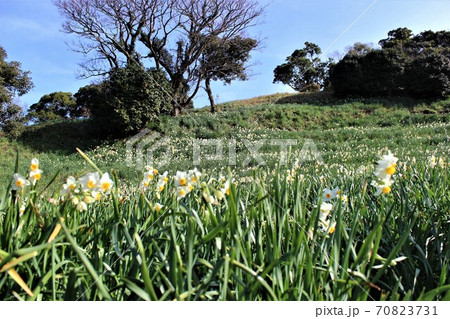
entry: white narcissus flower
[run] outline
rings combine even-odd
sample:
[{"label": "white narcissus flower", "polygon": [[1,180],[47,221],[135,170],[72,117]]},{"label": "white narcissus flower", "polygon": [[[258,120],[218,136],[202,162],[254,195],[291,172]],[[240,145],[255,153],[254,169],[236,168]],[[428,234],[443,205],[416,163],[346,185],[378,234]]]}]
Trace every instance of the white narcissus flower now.
[{"label": "white narcissus flower", "polygon": [[177,171],[177,172],[174,178],[175,180],[175,186],[178,187],[183,187],[187,186],[188,182],[188,177],[186,173],[186,172]]},{"label": "white narcissus flower", "polygon": [[109,175],[109,173],[104,173],[100,179],[98,183],[99,189],[105,193],[108,193],[111,189],[114,183],[113,182]]},{"label": "white narcissus flower", "polygon": [[156,203],[154,207],[154,210],[155,208],[156,212],[158,212],[165,206],[159,203]]},{"label": "white narcissus flower", "polygon": [[179,200],[185,197],[189,192],[189,188],[186,186],[181,186],[183,187],[178,187],[177,190],[177,200]]},{"label": "white narcissus flower", "polygon": [[77,210],[81,212],[82,211],[87,211],[87,203],[86,205],[85,201],[79,201],[79,202],[76,207]]},{"label": "white narcissus flower", "polygon": [[34,185],[36,184],[36,181],[40,180],[42,175],[42,170],[38,169],[30,171],[29,178],[30,182]]},{"label": "white narcissus flower", "polygon": [[195,168],[193,170],[189,170],[188,173],[188,177],[190,182],[194,184],[197,183],[198,179],[203,175],[197,170],[199,169]]},{"label": "white narcissus flower", "polygon": [[16,191],[22,191],[25,186],[29,186],[30,185],[30,181],[29,181],[19,174],[17,173],[13,175],[14,180],[13,182],[12,189]]},{"label": "white narcissus flower", "polygon": [[64,196],[68,194],[75,189],[77,184],[76,180],[73,176],[69,176],[67,179],[65,184],[63,184],[63,188],[60,193],[61,196]]},{"label": "white narcissus flower", "polygon": [[73,197],[72,200],[72,204],[74,205],[78,205],[80,201],[78,197]]},{"label": "white narcissus flower", "polygon": [[89,205],[90,204],[95,202],[95,198],[93,196],[87,195],[85,197],[84,195],[83,201],[87,204]]},{"label": "white narcissus flower", "polygon": [[320,211],[319,218],[320,221],[325,221],[330,213],[332,209],[332,204],[328,203],[322,203],[320,207]]},{"label": "white narcissus flower", "polygon": [[31,171],[35,171],[39,169],[39,163],[38,159],[34,158],[31,160],[30,169]]},{"label": "white narcissus flower", "polygon": [[76,188],[77,181],[76,180],[73,176],[69,176],[66,181],[66,182],[67,183],[62,186],[68,189],[71,190],[72,190]]},{"label": "white narcissus flower", "polygon": [[376,170],[374,174],[377,177],[381,180],[385,180],[396,172],[396,167],[398,159],[398,158],[394,156],[389,150],[387,155],[383,155],[381,160],[378,161]]},{"label": "white narcissus flower", "polygon": [[143,191],[147,191],[147,189],[148,189],[150,185],[150,181],[147,180],[143,180],[140,185],[140,187]]},{"label": "white narcissus flower", "polygon": [[220,191],[222,192],[222,193],[227,195],[228,197],[230,194],[230,186],[231,188],[230,182],[228,179],[225,183],[223,189],[222,187]]},{"label": "white narcissus flower", "polygon": [[157,169],[152,166],[148,165],[144,167],[146,168],[145,169],[148,174],[153,176],[158,174],[160,172]]},{"label": "white narcissus flower", "polygon": [[323,191],[323,201],[327,202],[337,197],[340,193],[340,191],[338,187],[337,187],[332,190],[327,188],[326,187]]},{"label": "white narcissus flower", "polygon": [[159,182],[157,183],[162,183],[166,184],[168,181],[168,176],[167,178],[168,173],[166,170],[164,173],[159,176]]},{"label": "white narcissus flower", "polygon": [[101,199],[102,193],[98,191],[92,191],[91,193],[92,197],[96,200],[94,201],[99,201]]},{"label": "white narcissus flower", "polygon": [[428,163],[429,161],[429,166],[432,168],[436,167],[437,163],[437,159],[435,155],[433,155],[429,158]]},{"label": "white narcissus flower", "polygon": [[150,171],[148,171],[144,173],[144,180],[149,181],[153,181],[154,179],[154,171],[152,170]]},{"label": "white narcissus flower", "polygon": [[160,193],[161,192],[165,189],[165,185],[166,185],[168,181],[168,176],[167,178],[168,173],[166,170],[164,173],[159,176],[159,179],[157,185],[157,189]]},{"label": "white narcissus flower", "polygon": [[335,232],[336,226],[336,222],[327,221],[323,220],[321,220],[321,230],[325,232],[328,232],[328,234],[331,234]]},{"label": "white narcissus flower", "polygon": [[157,184],[157,189],[160,193],[161,192],[164,190],[166,184],[163,182],[159,181]]},{"label": "white narcissus flower", "polygon": [[83,192],[96,190],[96,188],[100,179],[99,173],[95,172],[97,173],[89,173],[79,179],[82,189]]},{"label": "white narcissus flower", "polygon": [[373,195],[377,196],[381,195],[383,192],[383,194],[387,194],[391,192],[391,186],[393,183],[393,181],[389,178],[382,180],[379,182],[374,180],[370,184],[376,188],[376,193]]}]

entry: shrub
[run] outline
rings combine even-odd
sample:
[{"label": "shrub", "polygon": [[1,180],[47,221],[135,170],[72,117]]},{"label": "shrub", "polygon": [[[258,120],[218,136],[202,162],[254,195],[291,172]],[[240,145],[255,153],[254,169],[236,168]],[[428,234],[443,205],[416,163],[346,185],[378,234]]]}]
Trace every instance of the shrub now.
[{"label": "shrub", "polygon": [[145,127],[150,122],[158,121],[158,114],[167,113],[171,110],[170,96],[172,96],[170,84],[163,73],[154,69],[146,70],[136,65],[133,65],[126,68],[119,69],[111,73],[107,80],[99,84],[91,85],[80,89],[76,96],[78,104],[89,109],[92,122],[98,133],[103,134],[112,135],[116,137],[133,134]]},{"label": "shrub", "polygon": [[71,92],[53,92],[53,93],[42,96],[38,103],[31,105],[29,111],[28,115],[29,119],[42,123],[45,122],[55,120],[70,118],[74,119],[83,115],[82,109],[78,107],[78,106],[74,97]]},{"label": "shrub", "polygon": [[427,98],[442,97],[446,94],[450,93],[450,50],[445,54],[436,50],[423,53],[412,62],[407,68],[405,76],[406,85],[409,95],[418,98]]},{"label": "shrub", "polygon": [[377,50],[365,51],[357,55],[349,53],[333,67],[330,73],[330,80],[336,95],[340,97],[353,96],[371,97],[376,96],[400,96],[407,95],[417,98],[441,98],[450,92],[450,32],[446,31],[435,32],[431,31],[425,31],[413,37],[411,31],[405,28],[400,28],[389,32],[389,38],[379,41],[383,49]]},{"label": "shrub", "polygon": [[16,139],[20,136],[24,129],[25,118],[23,114],[23,111],[21,107],[13,103],[7,103],[3,106],[0,106],[0,126],[5,135],[10,138]]},{"label": "shrub", "polygon": [[9,138],[16,138],[21,134],[25,120],[23,113],[22,108],[14,103],[14,98],[16,95],[21,96],[27,93],[33,86],[29,71],[21,71],[21,64],[16,61],[6,62],[7,55],[5,50],[0,45],[0,128]]}]

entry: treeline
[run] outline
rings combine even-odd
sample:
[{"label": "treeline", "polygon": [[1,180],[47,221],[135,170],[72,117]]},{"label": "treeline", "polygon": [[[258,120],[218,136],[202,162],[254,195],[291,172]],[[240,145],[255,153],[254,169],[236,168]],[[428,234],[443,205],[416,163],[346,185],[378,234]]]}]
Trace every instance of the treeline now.
[{"label": "treeline", "polygon": [[369,45],[357,43],[349,49],[343,58],[336,62],[330,59],[324,63],[320,58],[321,49],[316,45],[306,41],[304,49],[297,50],[281,65],[274,70],[274,82],[281,82],[289,85],[299,92],[329,88],[339,97],[379,97],[410,96],[416,98],[441,98],[450,93],[450,31],[425,31],[415,35],[408,28],[399,28],[389,32],[387,38],[379,41],[380,49],[375,49]]}]

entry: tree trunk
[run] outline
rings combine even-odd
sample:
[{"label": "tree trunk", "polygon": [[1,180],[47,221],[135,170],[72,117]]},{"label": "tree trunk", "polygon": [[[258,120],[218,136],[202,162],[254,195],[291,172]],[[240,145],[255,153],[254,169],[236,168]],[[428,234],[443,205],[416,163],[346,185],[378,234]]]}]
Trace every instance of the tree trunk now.
[{"label": "tree trunk", "polygon": [[177,116],[181,115],[181,108],[182,91],[181,87],[182,85],[180,80],[179,82],[179,77],[174,77],[174,79],[172,79],[172,86],[174,94],[172,101],[172,105],[173,115]]},{"label": "tree trunk", "polygon": [[179,103],[178,103],[176,98],[174,98],[174,100],[172,102],[173,115],[176,116],[182,115],[181,114],[181,108]]},{"label": "tree trunk", "polygon": [[208,77],[205,81],[205,89],[208,95],[208,96],[210,103],[210,109],[211,113],[215,113],[216,112],[214,98],[210,85],[210,80]]}]

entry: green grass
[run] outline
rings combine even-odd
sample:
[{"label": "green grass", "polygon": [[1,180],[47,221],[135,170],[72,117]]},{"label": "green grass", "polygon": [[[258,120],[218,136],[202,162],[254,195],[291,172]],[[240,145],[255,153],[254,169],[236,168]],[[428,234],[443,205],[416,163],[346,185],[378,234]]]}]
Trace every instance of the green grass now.
[{"label": "green grass", "polygon": [[[450,300],[450,280],[448,276],[450,256],[449,191],[448,165],[430,167],[429,156],[449,157],[449,102],[383,101],[328,101],[328,106],[312,101],[307,104],[287,104],[220,107],[222,112],[211,116],[206,110],[197,110],[178,118],[164,118],[157,127],[161,135],[169,137],[167,144],[174,154],[169,164],[160,167],[165,152],[160,153],[154,164],[160,172],[192,169],[192,145],[195,138],[236,140],[237,165],[228,169],[226,161],[203,161],[199,167],[204,173],[190,194],[178,201],[172,177],[161,195],[153,189],[144,193],[137,189],[143,173],[125,164],[125,140],[106,142],[90,137],[87,122],[57,123],[31,127],[16,143],[0,138],[1,160],[0,193],[0,296],[2,300],[24,299],[33,300],[382,300]],[[56,205],[48,201],[49,197],[57,198],[61,186],[69,175],[80,176],[95,169],[74,150],[79,146],[102,171],[117,174],[118,182],[111,194],[90,205],[87,212],[78,211],[70,200]],[[388,148],[400,159],[391,194],[376,197],[372,185],[374,163]],[[287,166],[279,166],[279,148],[264,144],[261,155],[268,164],[260,168],[255,160],[243,168],[241,164],[249,154],[243,140],[282,139],[297,139],[298,145],[291,148]],[[333,200],[332,221],[336,221],[336,230],[331,234],[321,231],[318,220],[322,189],[338,187],[349,199],[348,205],[338,199]],[[8,185],[15,170],[25,176],[32,157],[39,157],[44,175],[35,187],[27,187],[24,193],[11,194]],[[287,181],[287,174],[306,139],[313,139],[325,163],[306,162],[292,173],[293,181]],[[225,185],[218,179],[221,174],[233,181],[228,197],[219,200],[217,192]],[[65,219],[54,241],[47,243],[61,217]],[[14,270],[34,294],[27,295]],[[159,213],[154,208],[157,202],[165,206]],[[46,188],[58,171],[56,179]],[[396,263],[392,260],[407,257]],[[212,202],[209,195],[217,196]]]},{"label": "green grass", "polygon": [[[242,139],[298,139],[298,145],[294,149],[302,149],[304,139],[313,139],[327,164],[340,163],[343,159],[347,165],[356,164],[371,159],[372,153],[366,150],[376,150],[382,147],[389,147],[398,154],[408,156],[430,153],[436,150],[445,156],[448,151],[448,124],[450,120],[450,100],[435,102],[419,102],[406,99],[390,100],[375,100],[329,101],[330,105],[320,105],[320,101],[329,99],[327,93],[323,96],[315,93],[309,99],[310,104],[264,104],[266,100],[272,101],[274,97],[264,97],[262,104],[248,102],[252,106],[231,108],[213,115],[206,109],[194,110],[190,113],[177,118],[163,117],[160,124],[154,124],[160,134],[169,138],[168,145],[172,152],[171,164],[162,166],[158,162],[165,154],[163,147],[155,165],[164,170],[184,170],[192,168],[193,139],[237,139],[237,157],[242,160],[249,156],[248,150],[242,143]],[[0,147],[2,154],[0,161],[0,189],[10,181],[16,150],[21,153],[20,164],[21,169],[27,169],[29,158],[36,157],[42,160],[44,171],[48,177],[60,171],[58,181],[61,185],[70,174],[83,174],[89,169],[87,165],[76,153],[75,148],[82,149],[104,169],[114,166],[124,183],[134,185],[139,182],[141,172],[134,167],[128,167],[125,162],[125,140],[102,141],[92,134],[87,122],[65,122],[40,125],[30,127],[18,142],[10,142],[0,136]],[[277,148],[265,146],[262,157],[267,160],[268,166],[275,167]],[[204,168],[225,172],[228,163],[224,160],[219,162],[203,162]],[[236,172],[239,176],[248,174],[256,166],[257,162],[251,162],[249,167],[236,166]],[[309,95],[301,94],[285,97],[297,102]],[[359,148],[359,152],[351,152],[355,147]],[[341,155],[336,150],[350,153]],[[408,144],[403,143],[406,137]]]}]

